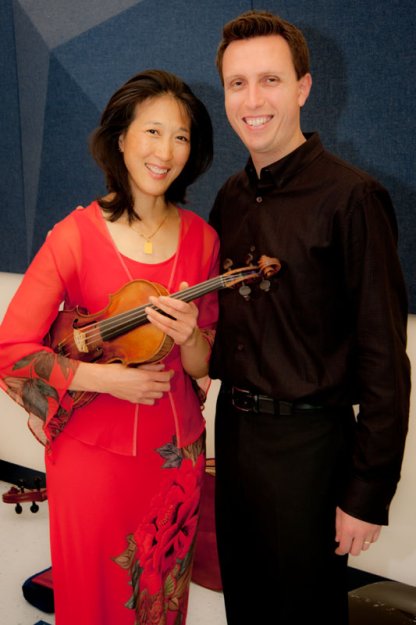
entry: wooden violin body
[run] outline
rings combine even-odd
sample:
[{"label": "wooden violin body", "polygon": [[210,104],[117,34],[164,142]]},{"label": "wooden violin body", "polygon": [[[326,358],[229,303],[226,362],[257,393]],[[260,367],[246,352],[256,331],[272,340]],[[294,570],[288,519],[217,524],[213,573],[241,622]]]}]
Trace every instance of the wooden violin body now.
[{"label": "wooden violin body", "polygon": [[[89,314],[81,308],[61,311],[51,327],[49,335],[45,341],[55,352],[67,357],[85,362],[95,362],[99,361],[103,363],[118,362],[128,365],[135,365],[162,360],[173,348],[173,340],[148,322],[144,312],[144,307],[149,305],[149,295],[168,295],[167,290],[161,285],[143,280],[135,280],[126,284],[117,292],[109,296],[110,302],[104,310],[94,314]],[[132,315],[130,311],[135,311],[143,305],[143,310]]]},{"label": "wooden violin body", "polygon": [[[81,308],[61,311],[54,322],[44,342],[60,355],[84,362],[96,362],[105,363],[120,362],[127,366],[132,366],[160,361],[168,355],[173,346],[173,339],[148,322],[145,310],[149,305],[149,296],[170,295],[163,285],[143,280],[133,280],[109,297],[109,303],[106,308],[94,314],[90,314]],[[252,266],[231,270],[221,275],[173,294],[170,297],[189,302],[215,290],[232,287],[243,282],[270,277],[280,270],[282,264],[277,260],[262,255],[257,266]],[[85,392],[71,392],[75,405],[85,405],[97,394]]]}]

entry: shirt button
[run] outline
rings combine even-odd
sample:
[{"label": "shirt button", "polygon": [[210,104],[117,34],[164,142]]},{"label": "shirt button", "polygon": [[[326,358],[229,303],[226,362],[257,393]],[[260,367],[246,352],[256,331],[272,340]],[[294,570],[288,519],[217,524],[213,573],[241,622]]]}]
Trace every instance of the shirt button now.
[{"label": "shirt button", "polygon": [[263,198],[261,196],[257,196],[259,197],[256,197],[256,201],[257,203],[261,203],[263,200]]},{"label": "shirt button", "polygon": [[237,350],[239,351],[243,351],[244,349],[244,345],[240,343],[240,344],[237,345]]}]

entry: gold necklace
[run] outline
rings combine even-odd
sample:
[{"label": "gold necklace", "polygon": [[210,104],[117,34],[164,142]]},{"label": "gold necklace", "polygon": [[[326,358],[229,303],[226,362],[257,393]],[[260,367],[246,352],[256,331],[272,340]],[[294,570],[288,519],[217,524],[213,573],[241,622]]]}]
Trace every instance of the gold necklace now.
[{"label": "gold necklace", "polygon": [[143,249],[144,253],[149,255],[153,254],[153,245],[151,240],[159,231],[162,227],[166,221],[169,215],[168,211],[165,216],[160,223],[154,232],[148,235],[144,235],[144,234],[137,230],[136,231],[138,235],[144,239],[145,239],[144,247]]}]

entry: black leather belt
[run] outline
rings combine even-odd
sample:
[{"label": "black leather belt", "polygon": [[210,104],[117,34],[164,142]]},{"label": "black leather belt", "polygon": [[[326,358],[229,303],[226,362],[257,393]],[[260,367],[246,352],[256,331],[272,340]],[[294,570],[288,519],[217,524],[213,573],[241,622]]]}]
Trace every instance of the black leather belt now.
[{"label": "black leather belt", "polygon": [[238,410],[244,412],[249,412],[271,414],[278,416],[293,415],[307,411],[323,412],[324,406],[302,402],[292,402],[277,400],[268,396],[260,394],[255,394],[248,390],[234,387],[227,388],[222,388],[223,391],[231,396],[231,404]]}]

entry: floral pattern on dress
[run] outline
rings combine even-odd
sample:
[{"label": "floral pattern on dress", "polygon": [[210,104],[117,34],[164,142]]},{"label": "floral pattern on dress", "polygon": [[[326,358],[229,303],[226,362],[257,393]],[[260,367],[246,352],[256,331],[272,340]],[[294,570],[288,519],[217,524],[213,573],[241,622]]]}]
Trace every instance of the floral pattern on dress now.
[{"label": "floral pattern on dress", "polygon": [[[17,374],[13,376],[8,376],[4,378],[5,389],[9,396],[26,410],[29,414],[29,426],[35,435],[44,445],[47,441],[43,430],[46,422],[49,436],[52,440],[62,431],[72,412],[72,401],[69,394],[65,394],[60,400],[58,390],[50,383],[54,371],[58,369],[63,378],[67,380],[77,367],[76,362],[57,354],[46,351],[39,351],[24,357],[16,362],[13,366],[13,371]],[[54,415],[47,420],[50,414]]]},{"label": "floral pattern on dress", "polygon": [[115,562],[130,572],[133,594],[126,607],[136,610],[135,625],[184,625],[186,618],[196,533],[199,516],[200,494],[205,465],[204,434],[193,444],[181,449],[175,447],[175,441],[157,450],[168,451],[168,464],[163,466],[170,469],[169,474],[162,483],[159,492],[153,497],[148,512],[134,533],[127,537],[128,547],[121,555],[115,558]]},{"label": "floral pattern on dress", "polygon": [[185,458],[191,459],[195,465],[199,457],[205,450],[205,431],[196,441],[189,445],[181,448],[177,448],[177,443],[176,436],[174,435],[171,443],[168,443],[161,447],[155,450],[165,461],[161,468],[175,468],[180,467],[183,460]]}]

